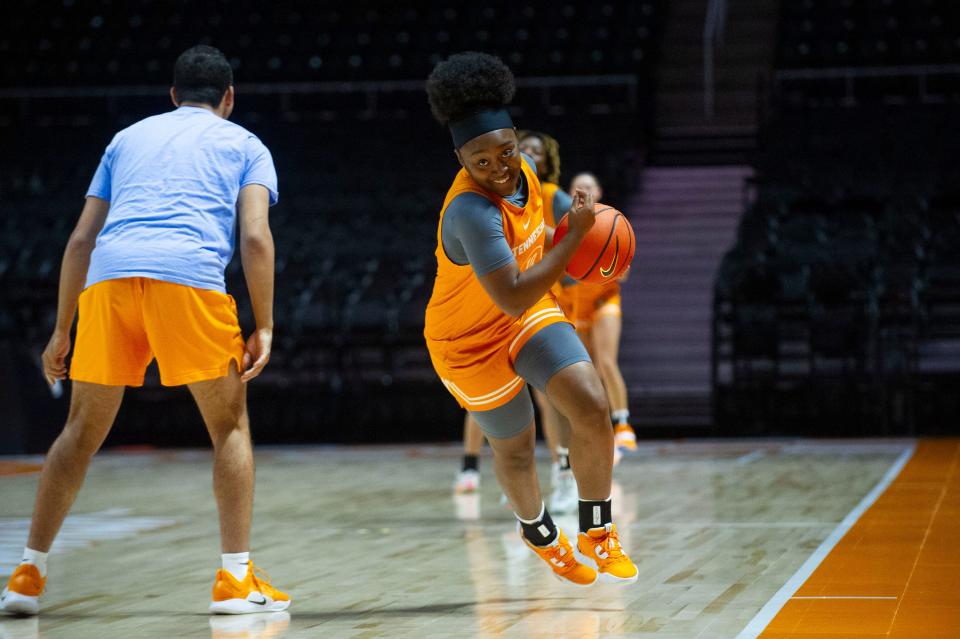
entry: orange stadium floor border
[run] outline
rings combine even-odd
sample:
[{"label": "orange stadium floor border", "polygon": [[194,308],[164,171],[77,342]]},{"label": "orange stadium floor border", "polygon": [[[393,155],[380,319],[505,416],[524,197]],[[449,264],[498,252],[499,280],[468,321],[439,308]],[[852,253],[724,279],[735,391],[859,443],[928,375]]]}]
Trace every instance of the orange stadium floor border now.
[{"label": "orange stadium floor border", "polygon": [[[844,535],[800,587],[786,601],[761,633],[761,639],[802,638],[858,639],[867,638],[926,639],[960,637],[960,439],[919,440],[912,455],[887,488]],[[757,637],[748,627],[739,637]]]},{"label": "orange stadium floor border", "polygon": [[40,471],[43,465],[36,463],[32,463],[13,461],[4,461],[0,460],[0,476],[5,476],[34,473]]}]

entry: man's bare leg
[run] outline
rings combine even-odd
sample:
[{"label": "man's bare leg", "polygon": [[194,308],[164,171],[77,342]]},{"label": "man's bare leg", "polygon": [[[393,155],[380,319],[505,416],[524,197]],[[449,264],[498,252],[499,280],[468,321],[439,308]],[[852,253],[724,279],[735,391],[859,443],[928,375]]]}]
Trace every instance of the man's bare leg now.
[{"label": "man's bare leg", "polygon": [[87,470],[93,455],[98,451],[110,430],[120,407],[125,387],[104,385],[74,381],[72,385],[71,403],[67,420],[64,428],[51,447],[46,457],[40,477],[27,548],[43,552],[48,552],[84,481]]},{"label": "man's bare leg", "polygon": [[187,385],[197,404],[210,435],[214,448],[213,487],[219,513],[222,548],[223,553],[249,552],[253,503],[255,471],[246,402],[246,385],[241,382],[239,372],[231,365],[228,376]]}]

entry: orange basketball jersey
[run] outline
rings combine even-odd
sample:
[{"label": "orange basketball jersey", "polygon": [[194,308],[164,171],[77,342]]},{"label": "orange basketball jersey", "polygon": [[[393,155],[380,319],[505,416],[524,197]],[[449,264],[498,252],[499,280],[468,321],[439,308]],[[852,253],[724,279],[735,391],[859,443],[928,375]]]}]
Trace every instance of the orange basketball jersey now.
[{"label": "orange basketball jersey", "polygon": [[[560,189],[559,185],[549,182],[542,182],[542,190],[544,205],[544,219],[547,226],[555,229],[558,222],[557,213],[561,218],[567,211],[562,211],[558,212],[554,211],[554,195]],[[562,309],[568,317],[572,320],[574,319],[575,289],[574,285],[564,287],[558,280],[551,289]]]},{"label": "orange basketball jersey", "polygon": [[[542,194],[544,205],[544,219],[547,226],[554,228],[557,226],[557,221],[556,213],[553,209],[554,205],[554,194],[560,189],[559,185],[549,182],[542,182]],[[560,211],[561,217],[566,212]]]},{"label": "orange basketball jersey", "polygon": [[442,224],[446,209],[456,196],[470,191],[488,199],[500,210],[505,237],[522,271],[542,260],[545,240],[544,206],[540,183],[525,161],[521,164],[528,188],[527,205],[519,207],[479,186],[462,168],[445,197],[438,226],[436,255],[438,266],[433,292],[426,310],[424,334],[433,364],[443,382],[461,405],[470,410],[490,410],[506,403],[522,389],[525,382],[513,371],[513,360],[528,339],[544,326],[567,320],[550,292],[520,317],[512,317],[500,309],[485,291],[470,265],[458,265],[447,257],[442,244]]}]

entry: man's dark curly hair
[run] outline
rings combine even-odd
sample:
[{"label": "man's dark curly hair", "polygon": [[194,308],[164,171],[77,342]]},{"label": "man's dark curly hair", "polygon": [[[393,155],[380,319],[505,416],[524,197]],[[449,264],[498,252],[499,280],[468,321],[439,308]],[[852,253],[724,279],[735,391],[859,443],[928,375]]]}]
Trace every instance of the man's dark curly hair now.
[{"label": "man's dark curly hair", "polygon": [[512,99],[515,92],[514,76],[508,67],[496,56],[479,52],[466,52],[452,55],[448,59],[437,64],[427,79],[426,88],[432,113],[443,126],[484,109],[505,107]]},{"label": "man's dark curly hair", "polygon": [[182,102],[195,102],[209,105],[215,108],[220,105],[228,87],[233,84],[232,68],[223,53],[214,47],[206,45],[197,45],[183,52],[176,61],[174,71],[174,86],[178,99]]}]

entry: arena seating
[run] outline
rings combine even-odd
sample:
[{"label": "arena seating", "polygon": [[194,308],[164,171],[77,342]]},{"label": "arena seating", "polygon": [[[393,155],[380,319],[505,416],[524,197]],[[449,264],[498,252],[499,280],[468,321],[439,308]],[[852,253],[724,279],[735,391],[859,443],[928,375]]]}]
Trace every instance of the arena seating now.
[{"label": "arena seating", "polygon": [[776,64],[770,85],[776,102],[809,107],[849,106],[859,104],[945,103],[960,100],[960,6],[948,0],[886,0],[870,3],[853,2],[849,0],[788,0],[781,4]]},{"label": "arena seating", "polygon": [[864,66],[907,65],[956,62],[960,57],[960,6],[951,0],[883,0],[875,2],[857,2],[853,0],[782,0],[777,68],[860,67]]},{"label": "arena seating", "polygon": [[[552,75],[634,73],[653,59],[661,0],[619,1],[564,0],[556,3],[531,2],[519,7],[505,0],[492,0],[481,4],[357,2],[312,4],[288,0],[266,3],[243,0],[226,4],[133,0],[104,10],[103,4],[78,0],[64,0],[50,20],[32,20],[33,10],[11,10],[0,43],[0,52],[10,55],[15,51],[21,63],[3,66],[0,84],[10,86],[71,86],[167,83],[173,58],[182,50],[199,42],[217,45],[227,53],[243,82],[423,79],[438,60],[455,51],[482,50],[497,53],[521,75]],[[15,4],[31,5],[27,0],[15,0]]]},{"label": "arena seating", "polygon": [[960,384],[960,278],[955,249],[960,221],[957,156],[960,137],[953,123],[960,94],[960,74],[949,65],[960,58],[960,24],[957,4],[946,0],[858,2],[848,0],[785,0],[782,4],[772,89],[755,161],[756,174],[735,245],[728,251],[718,272],[715,289],[714,341],[715,417],[719,429],[854,435],[874,431],[878,422],[885,433],[942,432],[958,405],[950,402]]},{"label": "arena seating", "polygon": [[745,427],[760,432],[807,432],[820,427],[820,434],[854,434],[872,432],[879,422],[887,432],[938,431],[950,409],[940,398],[960,380],[960,357],[960,275],[954,250],[960,235],[960,201],[957,197],[955,156],[960,139],[951,126],[953,106],[902,106],[847,109],[780,109],[765,129],[763,150],[757,155],[757,197],[742,217],[736,244],[728,251],[718,273],[715,289],[715,414],[720,430]]}]

